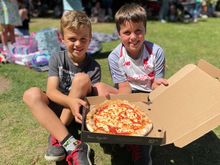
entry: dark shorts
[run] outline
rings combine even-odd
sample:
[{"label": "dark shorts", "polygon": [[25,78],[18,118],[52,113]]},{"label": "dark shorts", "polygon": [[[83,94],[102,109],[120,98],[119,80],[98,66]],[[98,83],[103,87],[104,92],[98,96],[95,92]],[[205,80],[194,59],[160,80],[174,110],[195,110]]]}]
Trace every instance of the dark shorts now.
[{"label": "dark shorts", "polygon": [[[80,131],[81,129],[81,124],[75,122],[75,120],[74,120],[67,126],[66,126],[70,134],[71,133],[76,139],[80,139],[79,129]],[[50,100],[49,99],[49,103],[48,105],[57,116],[60,117],[62,111],[64,107]]]},{"label": "dark shorts", "polygon": [[[51,108],[55,114],[59,117],[60,117],[62,111],[64,107],[64,106],[58,104],[49,99],[49,105],[48,103],[49,108]],[[94,96],[95,95],[93,90],[88,96]]]},{"label": "dark shorts", "polygon": [[55,114],[56,114],[59,118],[64,107],[63,106],[56,103],[50,100],[49,101],[49,105],[48,103],[49,108],[51,108]]},{"label": "dark shorts", "polygon": [[[65,106],[59,105],[61,104],[56,103],[48,98],[49,102],[48,106],[51,110],[52,108],[53,113],[54,112],[59,118],[61,114],[64,107]],[[65,93],[65,92],[62,94],[68,95],[68,92]],[[45,90],[44,93],[46,94]]]}]

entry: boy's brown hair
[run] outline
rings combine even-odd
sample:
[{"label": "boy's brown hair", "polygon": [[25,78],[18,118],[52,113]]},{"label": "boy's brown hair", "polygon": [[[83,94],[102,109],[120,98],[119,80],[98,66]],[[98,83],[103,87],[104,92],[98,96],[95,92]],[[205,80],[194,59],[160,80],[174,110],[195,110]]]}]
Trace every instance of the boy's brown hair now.
[{"label": "boy's brown hair", "polygon": [[89,27],[91,35],[92,33],[92,26],[89,18],[86,14],[85,12],[79,11],[66,11],[63,15],[60,22],[60,30],[63,37],[64,33],[64,29],[77,30],[79,27],[84,26]]},{"label": "boy's brown hair", "polygon": [[139,22],[143,22],[144,27],[146,28],[147,19],[147,15],[145,9],[139,5],[135,3],[130,3],[132,4],[126,4],[121,7],[117,12],[115,15],[115,19],[117,31],[120,32],[120,25],[122,24],[126,21]]}]

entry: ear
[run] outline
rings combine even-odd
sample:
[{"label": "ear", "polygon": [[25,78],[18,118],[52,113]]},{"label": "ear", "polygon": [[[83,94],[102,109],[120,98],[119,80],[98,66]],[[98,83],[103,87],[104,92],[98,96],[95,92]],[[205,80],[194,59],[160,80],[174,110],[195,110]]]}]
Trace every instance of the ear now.
[{"label": "ear", "polygon": [[92,38],[92,32],[90,36],[89,42],[91,42]]},{"label": "ear", "polygon": [[64,43],[64,36],[62,35],[60,35],[61,42]]},{"label": "ear", "polygon": [[60,31],[58,34],[58,35],[60,42],[64,43],[63,42],[64,38],[62,34],[61,33]]},{"label": "ear", "polygon": [[118,36],[121,41],[121,36],[118,32]]},{"label": "ear", "polygon": [[118,34],[119,39],[121,39],[120,31],[117,31],[117,36]]}]

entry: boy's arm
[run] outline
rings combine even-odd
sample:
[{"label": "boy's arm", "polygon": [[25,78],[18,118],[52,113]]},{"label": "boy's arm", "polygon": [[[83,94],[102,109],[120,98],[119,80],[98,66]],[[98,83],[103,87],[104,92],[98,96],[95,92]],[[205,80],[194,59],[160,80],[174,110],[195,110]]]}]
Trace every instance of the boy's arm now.
[{"label": "boy's arm", "polygon": [[68,100],[68,96],[63,94],[63,93],[58,90],[59,80],[59,78],[55,76],[50,76],[49,78],[48,76],[47,85],[47,92],[46,90],[47,95],[50,99],[51,100],[54,102],[55,102],[65,107],[68,107],[67,100]]},{"label": "boy's arm", "polygon": [[100,96],[104,96],[108,98],[110,94],[118,94],[118,89],[115,88],[105,83],[101,82],[97,82],[97,83],[93,85],[93,94],[96,95]]},{"label": "boy's arm", "polygon": [[119,94],[127,94],[132,93],[132,89],[128,81],[126,81],[124,82],[118,83],[117,86],[118,86]]},{"label": "boy's arm", "polygon": [[164,78],[165,74],[165,60],[166,62],[164,52],[162,48],[159,48],[156,53],[156,58],[155,73],[155,78],[153,82],[151,87],[153,91],[156,87],[157,87],[161,85],[168,86],[168,81]]},{"label": "boy's arm", "polygon": [[48,76],[47,87],[47,92],[46,92],[48,97],[53,101],[63,106],[71,109],[72,111],[76,105],[78,110],[78,105],[80,108],[80,105],[86,106],[86,102],[80,99],[74,98],[64,94],[58,90],[59,78],[55,76],[50,76],[49,78]]},{"label": "boy's arm", "polygon": [[132,92],[131,86],[130,86],[124,73],[120,70],[119,61],[120,51],[121,45],[119,45],[112,51],[108,57],[108,62],[111,75],[111,76],[116,88],[118,89],[120,95],[121,94],[127,94]]},{"label": "boy's arm", "polygon": [[87,107],[87,103],[81,99],[77,98],[74,98],[70,96],[64,94],[58,90],[59,78],[55,76],[52,76],[48,78],[47,85],[47,96],[53,101],[65,107],[70,109],[77,122],[81,123],[82,121],[82,117],[80,113],[80,107],[82,106]]}]

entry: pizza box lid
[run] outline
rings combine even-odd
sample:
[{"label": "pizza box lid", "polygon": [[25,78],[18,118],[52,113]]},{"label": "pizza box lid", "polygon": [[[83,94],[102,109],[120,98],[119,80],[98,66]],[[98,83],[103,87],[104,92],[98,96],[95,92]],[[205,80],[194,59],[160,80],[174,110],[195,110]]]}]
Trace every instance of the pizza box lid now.
[{"label": "pizza box lid", "polygon": [[[85,121],[86,115],[89,110],[90,109],[84,109],[83,112],[83,120],[81,136],[81,140],[87,142],[105,143],[118,144],[140,144],[161,145],[163,142],[165,133],[163,129],[157,123],[153,123],[153,128],[150,133],[146,136],[129,136],[113,135],[98,133],[94,133],[90,132],[87,130]],[[109,99],[120,99],[127,100],[141,108],[146,110],[150,118],[152,112],[151,111],[151,110],[147,104],[147,94],[139,93],[135,94],[127,95],[111,95]],[[107,98],[99,96],[94,96],[96,97],[87,97],[86,99],[89,104],[90,104],[90,108],[95,105],[103,102]]]},{"label": "pizza box lid", "polygon": [[197,66],[193,64],[189,64],[184,67],[168,79],[169,86],[160,86],[156,89],[150,93],[149,97],[152,103],[152,112],[154,112],[152,116],[152,121],[157,121],[160,126],[161,124],[166,132],[164,141],[164,145],[172,143],[178,147],[183,147],[197,139],[215,128],[220,125],[220,81],[219,83],[220,75],[220,70],[207,62],[203,60],[200,60]]}]

